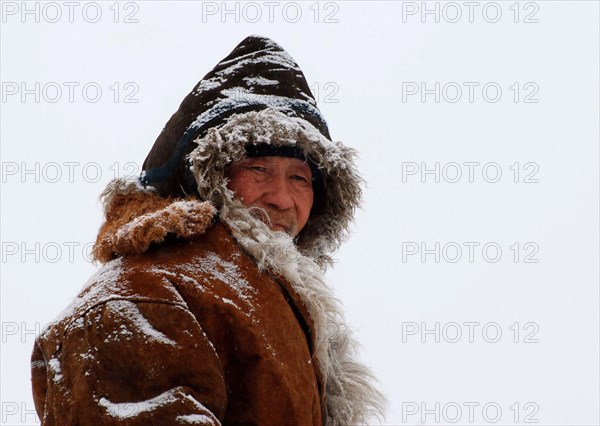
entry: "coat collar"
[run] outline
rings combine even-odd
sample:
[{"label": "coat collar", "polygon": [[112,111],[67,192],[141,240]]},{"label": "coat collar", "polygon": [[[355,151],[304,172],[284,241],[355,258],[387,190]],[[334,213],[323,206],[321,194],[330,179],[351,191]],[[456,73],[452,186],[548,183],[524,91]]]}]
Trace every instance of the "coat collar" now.
[{"label": "coat collar", "polygon": [[115,188],[109,199],[105,199],[105,214],[106,220],[99,232],[93,250],[94,258],[104,263],[115,257],[143,253],[153,244],[161,244],[169,233],[182,238],[190,238],[203,234],[212,223],[216,213],[214,207],[208,202],[203,202],[194,197],[184,198],[162,198],[151,191],[141,187],[132,182],[126,184],[122,182],[120,188]]}]

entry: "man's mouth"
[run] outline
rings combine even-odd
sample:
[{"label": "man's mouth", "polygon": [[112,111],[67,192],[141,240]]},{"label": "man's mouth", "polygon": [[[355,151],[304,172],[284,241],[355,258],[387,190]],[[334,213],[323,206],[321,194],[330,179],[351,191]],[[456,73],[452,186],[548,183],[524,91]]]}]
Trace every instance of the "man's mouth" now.
[{"label": "man's mouth", "polygon": [[282,231],[287,233],[292,236],[295,236],[295,232],[296,228],[295,221],[290,217],[285,217],[279,212],[275,212],[269,211],[265,208],[267,214],[265,218],[264,212],[255,212],[255,216],[269,226],[270,229],[274,231]]},{"label": "man's mouth", "polygon": [[279,223],[273,222],[272,223],[270,226],[271,229],[275,231],[282,231],[291,234],[291,230],[286,226]]}]

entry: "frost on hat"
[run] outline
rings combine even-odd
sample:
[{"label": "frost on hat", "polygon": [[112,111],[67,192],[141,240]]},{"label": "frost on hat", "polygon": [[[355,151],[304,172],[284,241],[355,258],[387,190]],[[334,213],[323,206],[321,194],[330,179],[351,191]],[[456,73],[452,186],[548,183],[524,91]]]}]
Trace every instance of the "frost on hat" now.
[{"label": "frost on hat", "polygon": [[273,41],[264,37],[254,35],[246,38],[226,57],[215,66],[195,87],[185,98],[179,108],[166,124],[144,162],[140,179],[144,185],[154,186],[162,196],[177,196],[197,194],[196,183],[185,157],[195,148],[192,141],[206,133],[209,128],[221,125],[234,114],[255,110],[274,108],[291,117],[302,118],[314,126],[325,138],[331,140],[326,122],[318,109],[305,77],[299,67],[289,54]]}]

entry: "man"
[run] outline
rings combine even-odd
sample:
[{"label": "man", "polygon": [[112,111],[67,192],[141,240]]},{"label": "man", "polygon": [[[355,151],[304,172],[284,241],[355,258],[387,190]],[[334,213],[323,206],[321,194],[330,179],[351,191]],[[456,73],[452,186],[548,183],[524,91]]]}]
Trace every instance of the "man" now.
[{"label": "man", "polygon": [[246,38],[193,89],[164,128],[145,161],[139,181],[113,180],[102,194],[106,218],[94,247],[94,256],[104,264],[69,307],[37,339],[32,358],[33,393],[37,411],[44,425],[185,425],[345,425],[363,423],[382,411],[383,397],[372,387],[370,370],[353,360],[353,341],[345,325],[340,307],[322,277],[332,252],[343,239],[360,197],[360,180],[352,161],[354,151],[332,141],[302,72],[287,52],[269,39],[253,36]]}]

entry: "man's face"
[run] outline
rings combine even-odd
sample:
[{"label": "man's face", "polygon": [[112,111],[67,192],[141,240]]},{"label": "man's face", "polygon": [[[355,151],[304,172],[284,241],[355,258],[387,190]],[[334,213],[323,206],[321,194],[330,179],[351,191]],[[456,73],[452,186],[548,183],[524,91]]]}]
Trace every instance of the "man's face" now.
[{"label": "man's face", "polygon": [[244,205],[262,207],[267,213],[271,222],[270,226],[272,230],[284,231],[295,237],[307,223],[313,203],[312,173],[308,164],[299,159],[287,157],[273,156],[248,158],[234,163],[230,166],[227,175],[229,179],[228,188],[235,192]]}]

